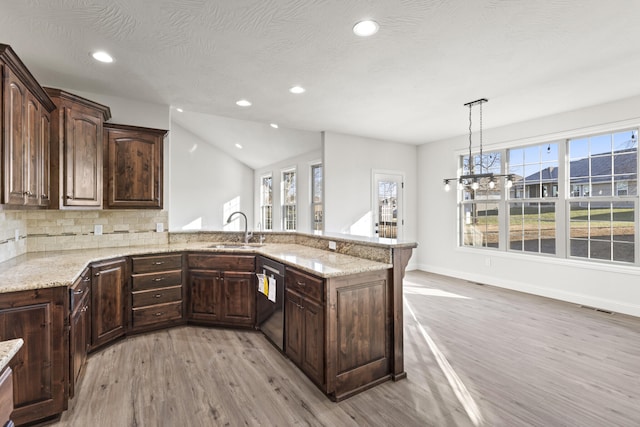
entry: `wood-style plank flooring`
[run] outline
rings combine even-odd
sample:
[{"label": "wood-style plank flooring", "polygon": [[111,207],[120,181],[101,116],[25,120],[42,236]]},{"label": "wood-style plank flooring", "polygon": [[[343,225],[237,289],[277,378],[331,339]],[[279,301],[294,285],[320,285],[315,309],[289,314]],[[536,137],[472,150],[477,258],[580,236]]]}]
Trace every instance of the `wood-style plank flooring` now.
[{"label": "wood-style plank flooring", "polygon": [[[90,356],[78,393],[55,426],[293,426],[521,426],[640,427],[640,319],[618,314],[611,315],[581,308],[575,305],[422,272],[408,272],[405,281],[405,363],[408,379],[386,383],[338,403],[331,402],[260,334],[255,332],[187,326],[130,337]],[[470,414],[464,390],[476,411]]]}]

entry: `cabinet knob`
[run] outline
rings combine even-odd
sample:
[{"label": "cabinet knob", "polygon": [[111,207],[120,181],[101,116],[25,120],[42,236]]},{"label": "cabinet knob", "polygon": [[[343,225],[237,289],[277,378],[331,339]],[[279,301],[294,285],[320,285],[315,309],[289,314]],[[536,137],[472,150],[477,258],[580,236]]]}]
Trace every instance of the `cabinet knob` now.
[{"label": "cabinet knob", "polygon": [[97,276],[95,277],[100,276],[100,272],[96,272],[94,276]]},{"label": "cabinet knob", "polygon": [[297,285],[302,287],[306,286],[306,283],[304,282],[297,281],[297,283],[296,281]]},{"label": "cabinet knob", "polygon": [[84,278],[83,281],[84,282],[88,282],[92,279],[88,276]]},{"label": "cabinet knob", "polygon": [[78,290],[75,290],[74,293],[76,295],[80,295],[84,293],[84,290],[82,289]]}]

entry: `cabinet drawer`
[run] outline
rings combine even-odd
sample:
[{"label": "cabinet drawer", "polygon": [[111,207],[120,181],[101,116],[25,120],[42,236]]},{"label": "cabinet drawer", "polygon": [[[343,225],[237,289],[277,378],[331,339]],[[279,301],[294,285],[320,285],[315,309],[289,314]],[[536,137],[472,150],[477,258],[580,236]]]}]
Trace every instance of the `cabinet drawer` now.
[{"label": "cabinet drawer", "polygon": [[322,279],[294,270],[286,268],[285,281],[286,288],[320,301],[324,301],[324,282]]},{"label": "cabinet drawer", "polygon": [[188,264],[189,268],[202,269],[207,269],[227,271],[249,271],[253,272],[255,269],[255,256],[245,255],[219,255],[197,254],[188,254]]},{"label": "cabinet drawer", "polygon": [[133,308],[133,326],[136,327],[164,322],[174,320],[178,320],[182,318],[182,302],[172,302],[170,303],[158,304],[141,308]]},{"label": "cabinet drawer", "polygon": [[74,311],[77,307],[82,305],[82,300],[89,294],[91,287],[91,278],[90,274],[89,269],[85,269],[81,275],[74,283],[69,289],[70,297],[70,310]]},{"label": "cabinet drawer", "polygon": [[133,308],[137,308],[157,304],[172,302],[180,302],[182,299],[182,286],[174,286],[170,287],[166,287],[142,291],[133,292],[132,299]]},{"label": "cabinet drawer", "polygon": [[182,270],[175,270],[173,271],[165,271],[157,273],[138,274],[132,276],[132,290],[135,291],[145,290],[180,285],[182,277]]},{"label": "cabinet drawer", "polygon": [[145,273],[181,269],[182,267],[182,254],[173,254],[171,255],[158,255],[147,257],[132,257],[132,273]]}]

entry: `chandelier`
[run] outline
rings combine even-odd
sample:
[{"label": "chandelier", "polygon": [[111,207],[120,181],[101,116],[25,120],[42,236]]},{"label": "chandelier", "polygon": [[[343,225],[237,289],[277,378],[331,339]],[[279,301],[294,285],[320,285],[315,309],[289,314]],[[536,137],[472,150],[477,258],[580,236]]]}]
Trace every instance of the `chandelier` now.
[{"label": "chandelier", "polygon": [[[457,178],[447,178],[443,179],[445,192],[450,190],[450,182],[456,182],[462,187],[470,187],[476,191],[480,186],[481,179],[485,181],[490,189],[494,189],[498,178],[505,178],[505,184],[508,189],[513,185],[513,174],[505,174],[483,173],[483,146],[482,123],[482,104],[489,102],[485,97],[471,102],[465,103],[464,106],[469,108],[469,141],[468,174],[462,175]],[[472,155],[472,108],[477,105],[479,106],[479,116],[480,120],[479,127],[479,173],[474,173],[475,167],[474,159]]]}]

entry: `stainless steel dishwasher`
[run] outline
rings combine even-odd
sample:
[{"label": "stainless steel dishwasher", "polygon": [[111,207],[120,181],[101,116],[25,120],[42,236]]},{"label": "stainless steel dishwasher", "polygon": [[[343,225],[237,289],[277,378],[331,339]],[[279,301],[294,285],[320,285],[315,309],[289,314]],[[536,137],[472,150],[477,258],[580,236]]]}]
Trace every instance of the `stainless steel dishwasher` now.
[{"label": "stainless steel dishwasher", "polygon": [[257,326],[271,342],[277,346],[282,352],[284,345],[284,274],[285,270],[283,265],[270,259],[258,255],[256,265],[256,273],[265,275],[274,279],[276,288],[276,297],[274,303],[265,295],[256,288],[256,311]]}]

